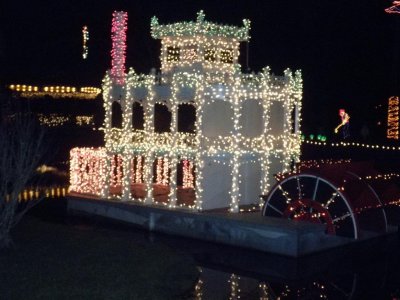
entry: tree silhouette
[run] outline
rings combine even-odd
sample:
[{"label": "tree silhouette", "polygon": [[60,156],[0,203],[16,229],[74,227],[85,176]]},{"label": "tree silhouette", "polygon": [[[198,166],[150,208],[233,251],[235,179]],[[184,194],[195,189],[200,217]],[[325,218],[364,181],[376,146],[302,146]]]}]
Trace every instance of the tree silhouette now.
[{"label": "tree silhouette", "polygon": [[45,135],[43,129],[39,126],[31,115],[26,113],[13,113],[8,110],[5,113],[3,108],[0,121],[0,249],[9,247],[13,244],[10,235],[10,231],[22,218],[28,210],[39,202],[39,200],[33,200],[24,202],[19,200],[19,196],[26,186],[29,180],[34,176],[35,172],[45,153]]}]

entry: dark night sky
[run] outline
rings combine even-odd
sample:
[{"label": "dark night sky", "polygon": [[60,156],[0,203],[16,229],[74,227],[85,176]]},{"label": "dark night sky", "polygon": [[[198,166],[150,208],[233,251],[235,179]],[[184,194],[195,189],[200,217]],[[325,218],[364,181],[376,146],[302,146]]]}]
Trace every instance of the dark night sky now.
[{"label": "dark night sky", "polygon": [[[302,1],[264,0],[219,0],[209,1],[205,0],[95,1],[83,0],[59,1],[49,0],[35,1],[1,0],[0,8],[0,80],[5,83],[84,85],[100,86],[103,75],[110,66],[109,53],[111,49],[110,30],[112,10],[125,10],[129,13],[128,31],[127,67],[132,67],[138,72],[147,74],[152,67],[159,67],[159,42],[150,37],[150,18],[155,15],[164,23],[196,19],[196,11],[204,9],[207,20],[225,24],[241,25],[244,17],[252,21],[249,61],[250,68],[257,72],[263,67],[269,65],[275,74],[281,74],[285,68],[302,69],[304,78],[304,127],[309,130],[320,127],[330,130],[338,122],[337,109],[343,107],[349,111],[356,125],[368,121],[374,113],[373,106],[379,103],[386,103],[387,96],[399,94],[397,80],[399,72],[400,15],[387,15],[383,9],[391,5],[391,1],[381,0],[306,0]],[[90,33],[88,60],[82,60],[82,25],[88,25]],[[242,52],[242,64],[246,61]]]}]

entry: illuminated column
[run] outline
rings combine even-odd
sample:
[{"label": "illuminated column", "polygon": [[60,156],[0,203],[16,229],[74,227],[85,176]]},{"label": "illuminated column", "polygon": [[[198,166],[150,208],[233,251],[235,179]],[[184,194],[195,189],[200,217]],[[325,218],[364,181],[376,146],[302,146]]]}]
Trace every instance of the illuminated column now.
[{"label": "illuminated column", "polygon": [[[269,190],[270,186],[269,179],[270,173],[269,169],[270,167],[270,163],[269,154],[268,156],[269,149],[261,153],[261,166],[262,170],[261,175],[261,183],[260,181],[261,188],[260,190],[263,195],[267,194]],[[263,200],[261,198],[260,200],[260,204],[263,204]]]},{"label": "illuminated column", "polygon": [[231,159],[230,163],[232,166],[232,184],[231,195],[230,212],[237,213],[239,212],[239,186],[240,182],[239,179],[239,170],[240,162],[237,154],[233,154],[233,156]]},{"label": "illuminated column", "polygon": [[299,108],[297,103],[295,103],[294,106],[294,132],[295,134],[299,134],[300,129],[299,118]]},{"label": "illuminated column", "polygon": [[154,134],[154,104],[152,99],[147,98],[146,102],[144,104],[143,102],[144,118],[144,126],[145,136],[147,139],[147,143],[152,142],[151,139]]},{"label": "illuminated column", "polygon": [[174,141],[175,139],[175,137],[178,131],[177,117],[178,109],[178,105],[175,104],[177,103],[171,103],[170,107],[171,115],[171,124],[170,129],[171,133],[174,137]]},{"label": "illuminated column", "polygon": [[153,162],[155,158],[154,153],[155,146],[154,145],[154,98],[153,81],[147,84],[148,94],[146,98],[143,102],[144,118],[144,144],[148,146],[144,154],[144,162],[142,162],[143,168],[143,179],[146,189],[145,204],[153,204]]},{"label": "illuminated column", "polygon": [[[264,68],[262,74],[261,73],[262,81],[261,86],[262,90],[261,94],[262,96],[263,118],[263,135],[264,139],[263,144],[263,149],[260,155],[262,170],[260,188],[262,194],[266,194],[269,189],[269,172],[270,162],[269,157],[271,149],[272,150],[270,141],[269,130],[269,124],[271,101],[270,96],[271,90],[270,92],[271,87],[270,83],[271,79],[270,72],[269,68]],[[262,201],[262,199],[259,200]]]},{"label": "illuminated column", "polygon": [[183,175],[183,180],[182,178],[183,183],[183,185],[182,183],[183,188],[194,188],[194,184],[193,167],[193,161],[192,163],[193,158],[190,158],[190,160],[187,158],[186,157],[183,161],[182,171]]},{"label": "illuminated column", "polygon": [[81,184],[82,174],[80,166],[81,162],[80,161],[80,157],[79,152],[80,154],[80,149],[78,148],[74,148],[70,150],[70,163],[69,167],[70,183],[70,189],[74,191],[75,191],[79,188]]},{"label": "illuminated column", "polygon": [[291,158],[290,155],[290,130],[291,126],[290,121],[290,97],[286,96],[283,104],[284,108],[284,127],[283,142],[282,147],[283,145],[282,151],[283,157],[282,161],[283,167],[283,171],[284,173],[289,171],[290,169]]},{"label": "illuminated column", "polygon": [[301,145],[302,141],[301,138],[301,126],[300,128],[301,120],[301,105],[303,85],[302,80],[302,75],[300,70],[296,70],[298,71],[295,71],[294,81],[293,94],[292,94],[294,106],[295,106],[295,147],[294,153],[291,155],[293,156],[296,163],[300,162],[301,149]]},{"label": "illuminated column", "polygon": [[[124,133],[127,134],[128,134],[127,138],[130,140],[128,137],[130,135],[127,133],[131,133],[132,123],[132,116],[133,102],[130,96],[129,97],[127,92],[124,100],[126,101],[121,101],[121,107],[123,112],[122,117],[122,128],[124,128]],[[129,89],[128,85],[127,87],[127,91]]]},{"label": "illuminated column", "polygon": [[155,183],[158,184],[162,184],[163,180],[163,158],[164,157],[160,156],[156,158],[156,174]]},{"label": "illuminated column", "polygon": [[128,16],[126,12],[120,11],[114,11],[113,15],[112,24],[111,36],[112,40],[112,49],[111,54],[112,58],[111,65],[112,65],[111,72],[112,77],[115,84],[120,85],[124,85],[125,81],[125,68],[126,46],[126,42],[127,20]]},{"label": "illuminated column", "polygon": [[195,123],[196,133],[196,140],[197,150],[195,154],[194,160],[195,172],[195,205],[197,210],[202,210],[203,182],[202,184],[203,177],[202,173],[204,168],[204,151],[205,153],[203,138],[202,125],[204,101],[204,92],[205,82],[204,73],[198,76],[196,83],[195,99],[196,115],[196,119]]},{"label": "illuminated column", "polygon": [[126,201],[131,199],[130,198],[130,193],[131,173],[132,175],[131,170],[132,156],[128,153],[124,153],[123,162],[122,161],[123,167],[123,171],[122,190],[122,200]]},{"label": "illuminated column", "polygon": [[153,165],[154,157],[153,153],[149,153],[145,156],[144,169],[144,181],[146,189],[146,194],[144,202],[146,204],[152,204],[153,202]]},{"label": "illuminated column", "polygon": [[174,150],[178,145],[177,139],[179,134],[178,129],[178,124],[177,117],[178,111],[177,98],[178,86],[175,74],[174,73],[172,80],[172,97],[170,105],[171,115],[171,124],[170,131],[173,138],[171,147],[172,151],[171,150],[169,154],[170,162],[169,167],[171,171],[169,187],[170,187],[169,198],[169,207],[176,207],[177,197],[177,174],[178,156]]},{"label": "illuminated column", "polygon": [[169,207],[174,207],[176,206],[177,198],[177,182],[176,184],[177,171],[178,157],[174,154],[172,154],[172,156],[169,161],[170,162],[169,167],[171,171],[170,176],[170,181],[169,188],[170,186],[169,201]]},{"label": "illuminated column", "polygon": [[233,147],[231,155],[232,155],[230,163],[232,168],[232,181],[231,196],[230,211],[235,213],[239,212],[239,207],[240,193],[239,189],[240,183],[239,172],[241,153],[240,144],[240,140],[241,136],[240,133],[240,126],[239,122],[240,118],[240,104],[239,91],[241,84],[241,79],[240,75],[236,75],[232,91],[230,97],[232,101],[234,114],[233,118],[232,147]]},{"label": "illuminated column", "polygon": [[174,207],[176,206],[177,198],[177,184],[176,180],[177,174],[177,170],[178,158],[175,154],[171,154],[169,161],[170,163],[169,165],[171,173],[170,174],[170,181],[169,185],[170,189],[169,198],[169,205],[170,207]]},{"label": "illuminated column", "polygon": [[284,71],[285,85],[282,90],[284,94],[283,100],[284,98],[283,106],[284,110],[283,131],[283,140],[282,147],[283,145],[282,152],[283,156],[282,161],[282,168],[283,168],[282,172],[286,172],[290,171],[290,167],[292,159],[290,153],[291,155],[291,143],[290,145],[291,137],[291,127],[292,129],[291,114],[292,90],[294,84],[292,74],[289,68]]},{"label": "illuminated column", "polygon": [[[109,72],[108,70],[102,86],[103,88],[103,105],[105,113],[104,123],[104,127],[107,129],[111,128],[112,110],[112,101],[113,103],[112,96],[112,92],[111,94],[112,88],[112,82],[111,77]],[[106,136],[107,138],[107,132],[105,132]]]},{"label": "illuminated column", "polygon": [[111,159],[113,158],[113,154],[111,152],[107,151],[106,150],[105,158],[106,162],[105,169],[105,183],[102,188],[101,193],[101,197],[104,198],[109,198],[110,191],[111,175]]},{"label": "illuminated column", "polygon": [[135,183],[143,183],[143,157],[141,153],[138,157],[137,155],[136,166],[136,172],[135,176],[136,180]]},{"label": "illuminated column", "polygon": [[[161,71],[164,76],[161,79],[162,81],[165,80],[165,75],[171,70],[167,70],[165,66],[166,65],[168,53],[167,52],[167,44],[164,39],[161,39],[161,52],[160,56],[161,66]],[[164,81],[163,83],[165,83]]]}]

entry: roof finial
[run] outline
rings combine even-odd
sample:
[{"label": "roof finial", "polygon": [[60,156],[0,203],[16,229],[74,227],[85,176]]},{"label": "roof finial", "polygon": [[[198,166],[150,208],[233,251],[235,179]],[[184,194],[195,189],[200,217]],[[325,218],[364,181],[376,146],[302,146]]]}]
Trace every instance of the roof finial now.
[{"label": "roof finial", "polygon": [[151,19],[151,27],[157,27],[155,26],[159,25],[158,18],[155,16],[154,15]]},{"label": "roof finial", "polygon": [[203,10],[200,10],[197,14],[197,22],[200,23],[204,22],[205,18],[205,15]]}]

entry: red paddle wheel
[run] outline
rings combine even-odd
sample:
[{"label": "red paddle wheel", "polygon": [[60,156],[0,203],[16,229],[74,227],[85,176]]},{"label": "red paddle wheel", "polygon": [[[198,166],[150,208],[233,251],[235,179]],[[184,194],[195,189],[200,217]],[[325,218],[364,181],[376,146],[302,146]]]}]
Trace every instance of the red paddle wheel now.
[{"label": "red paddle wheel", "polygon": [[328,233],[357,239],[361,237],[388,231],[387,218],[384,208],[388,197],[379,197],[378,194],[388,190],[392,193],[391,198],[400,195],[399,189],[388,184],[381,184],[374,189],[374,182],[365,180],[365,178],[373,176],[378,173],[373,169],[371,163],[356,163],[328,164],[317,167],[308,168],[298,173],[284,175],[273,187],[268,194],[262,196],[265,202],[262,211],[263,216],[287,218],[293,220],[324,224]]}]

